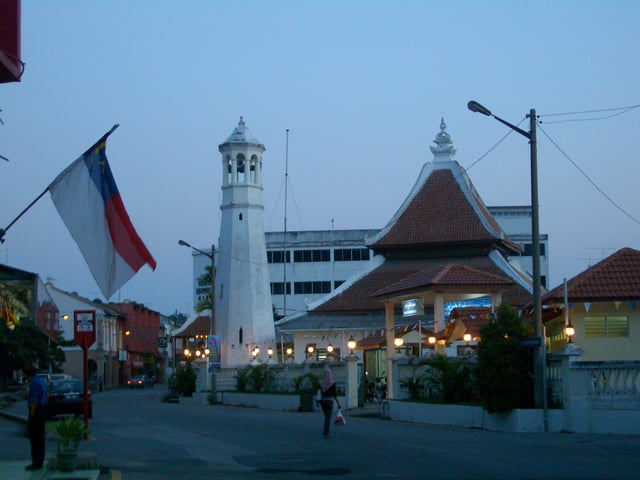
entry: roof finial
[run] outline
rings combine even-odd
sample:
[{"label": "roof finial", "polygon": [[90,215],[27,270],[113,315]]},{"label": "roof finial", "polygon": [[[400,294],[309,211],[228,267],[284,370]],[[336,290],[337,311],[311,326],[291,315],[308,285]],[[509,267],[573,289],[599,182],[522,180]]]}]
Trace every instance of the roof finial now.
[{"label": "roof finial", "polygon": [[434,142],[437,147],[430,147],[431,152],[434,154],[434,161],[445,161],[450,160],[455,155],[456,151],[453,147],[453,144],[450,135],[446,131],[446,124],[442,116],[440,126],[440,132],[436,136]]}]

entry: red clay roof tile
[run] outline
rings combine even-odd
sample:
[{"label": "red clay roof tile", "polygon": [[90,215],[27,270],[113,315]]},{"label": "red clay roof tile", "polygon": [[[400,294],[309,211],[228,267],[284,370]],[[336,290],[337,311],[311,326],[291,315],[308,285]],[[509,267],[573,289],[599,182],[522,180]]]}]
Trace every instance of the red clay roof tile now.
[{"label": "red clay roof tile", "polygon": [[[640,300],[640,251],[630,248],[623,248],[566,282],[569,302],[576,302]],[[564,302],[564,285],[561,284],[543,296],[542,302],[548,304]]]}]

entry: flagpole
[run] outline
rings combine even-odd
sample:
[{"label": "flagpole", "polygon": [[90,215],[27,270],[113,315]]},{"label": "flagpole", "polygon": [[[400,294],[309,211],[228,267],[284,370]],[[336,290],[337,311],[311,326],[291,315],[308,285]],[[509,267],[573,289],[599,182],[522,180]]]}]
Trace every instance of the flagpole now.
[{"label": "flagpole", "polygon": [[4,236],[7,230],[15,223],[20,219],[22,215],[28,211],[35,203],[48,192],[48,186],[44,191],[33,200],[5,229],[0,229],[0,244],[5,242]]},{"label": "flagpole", "polygon": [[[39,200],[50,190],[48,185],[47,188],[40,194],[5,228],[0,230],[0,244],[5,242],[4,237],[9,228],[14,224]],[[118,128],[120,124],[115,124],[113,127],[88,149],[85,153],[91,150],[98,144],[102,142]]]}]

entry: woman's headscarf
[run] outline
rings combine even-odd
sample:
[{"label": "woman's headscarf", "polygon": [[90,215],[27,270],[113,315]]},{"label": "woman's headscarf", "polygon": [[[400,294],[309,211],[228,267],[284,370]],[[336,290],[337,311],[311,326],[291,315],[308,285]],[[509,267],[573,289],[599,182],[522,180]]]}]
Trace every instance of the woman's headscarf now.
[{"label": "woman's headscarf", "polygon": [[320,384],[321,389],[323,392],[328,390],[334,383],[335,385],[335,380],[334,380],[331,369],[327,366],[324,371],[324,375],[322,380]]}]

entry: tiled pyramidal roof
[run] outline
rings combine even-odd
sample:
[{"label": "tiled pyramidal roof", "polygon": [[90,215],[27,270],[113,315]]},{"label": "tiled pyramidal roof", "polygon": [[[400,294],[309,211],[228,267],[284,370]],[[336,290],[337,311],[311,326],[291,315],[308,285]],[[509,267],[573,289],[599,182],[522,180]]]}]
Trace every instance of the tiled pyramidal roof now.
[{"label": "tiled pyramidal roof", "polygon": [[487,209],[464,170],[452,157],[455,152],[443,119],[432,151],[435,161],[425,164],[411,192],[386,226],[367,242],[369,247],[386,258],[382,264],[361,277],[345,284],[312,308],[313,312],[361,312],[384,309],[383,301],[374,295],[428,286],[463,285],[502,285],[505,290],[503,298],[514,306],[522,306],[531,301],[531,279],[511,266],[505,259],[506,254],[519,254],[519,248],[509,240]]},{"label": "tiled pyramidal roof", "polygon": [[[630,248],[623,248],[567,281],[567,295],[569,303],[578,302],[640,300],[640,251]],[[543,296],[542,300],[544,304],[557,303],[564,303],[564,285],[562,284]]]}]

